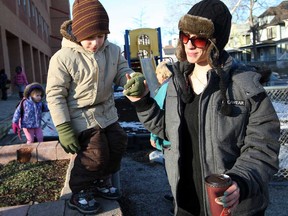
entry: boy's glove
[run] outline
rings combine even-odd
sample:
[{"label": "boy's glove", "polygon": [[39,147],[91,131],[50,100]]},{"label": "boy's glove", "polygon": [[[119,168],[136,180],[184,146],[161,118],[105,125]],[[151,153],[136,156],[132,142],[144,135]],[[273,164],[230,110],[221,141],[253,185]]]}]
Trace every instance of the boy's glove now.
[{"label": "boy's glove", "polygon": [[124,86],[124,92],[123,90],[124,95],[129,96],[133,96],[138,97],[142,96],[145,91],[145,86],[144,82],[145,78],[143,74],[139,72],[135,72],[131,74],[131,79],[129,80],[127,80],[127,82]]},{"label": "boy's glove", "polygon": [[20,127],[19,127],[18,123],[14,123],[13,121],[12,125],[12,129],[15,134],[19,133],[17,132],[20,131]]},{"label": "boy's glove", "polygon": [[70,153],[74,154],[80,150],[80,147],[79,142],[70,124],[70,122],[66,122],[62,124],[55,127],[57,128],[58,133],[61,146],[62,146],[66,153]]}]

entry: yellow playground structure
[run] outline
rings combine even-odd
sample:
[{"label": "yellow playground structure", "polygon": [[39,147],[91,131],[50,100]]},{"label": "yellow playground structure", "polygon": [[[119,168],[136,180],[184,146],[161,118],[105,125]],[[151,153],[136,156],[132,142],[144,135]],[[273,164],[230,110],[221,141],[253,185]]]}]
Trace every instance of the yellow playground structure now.
[{"label": "yellow playground structure", "polygon": [[146,78],[148,85],[150,89],[156,89],[159,85],[156,76],[155,72],[156,66],[158,62],[163,60],[162,51],[161,32],[161,28],[140,28],[138,29],[130,30],[126,30],[124,35],[125,40],[124,53],[129,65],[135,72],[139,72],[143,73]]}]

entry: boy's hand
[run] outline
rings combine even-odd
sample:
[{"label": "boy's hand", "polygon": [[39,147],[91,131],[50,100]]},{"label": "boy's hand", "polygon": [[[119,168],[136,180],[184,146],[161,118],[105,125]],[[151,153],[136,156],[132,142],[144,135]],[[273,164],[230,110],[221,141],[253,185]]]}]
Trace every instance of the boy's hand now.
[{"label": "boy's hand", "polygon": [[78,152],[80,150],[80,146],[77,138],[70,124],[70,122],[66,122],[62,124],[55,127],[57,128],[58,133],[61,146],[62,146],[66,153],[70,153],[74,154]]},{"label": "boy's hand", "polygon": [[145,78],[143,74],[138,72],[135,72],[131,74],[131,78],[129,74],[126,74],[127,79],[127,83],[125,84],[123,94],[127,96],[141,97],[145,91],[145,86],[144,82]]}]

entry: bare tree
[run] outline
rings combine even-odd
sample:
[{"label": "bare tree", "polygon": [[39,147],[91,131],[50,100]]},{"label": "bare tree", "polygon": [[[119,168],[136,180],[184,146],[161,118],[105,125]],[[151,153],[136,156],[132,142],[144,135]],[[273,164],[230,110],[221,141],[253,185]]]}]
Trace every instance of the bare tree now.
[{"label": "bare tree", "polygon": [[256,46],[258,35],[258,22],[257,17],[271,6],[275,6],[281,2],[281,0],[270,0],[269,3],[265,0],[229,0],[231,1],[226,0],[227,3],[230,10],[233,15],[233,20],[235,23],[248,22],[250,27],[250,30],[252,34],[252,53],[254,57],[254,61],[258,61],[258,55],[257,51]]},{"label": "bare tree", "polygon": [[146,25],[145,20],[146,16],[144,8],[142,8],[139,14],[139,17],[134,17],[133,19],[135,24],[137,28],[142,28]]},{"label": "bare tree", "polygon": [[[258,60],[256,48],[257,38],[257,30],[258,26],[257,17],[271,6],[277,5],[283,0],[270,0],[269,2],[265,0],[222,0],[227,6],[230,10],[230,11],[233,16],[233,22],[239,24],[249,22],[250,30],[252,34],[252,47],[253,45],[252,51],[254,56],[254,60]],[[166,22],[167,24],[164,30],[166,34],[171,35],[178,33],[178,22],[181,16],[185,14],[195,3],[199,2],[199,0],[178,0],[176,4],[174,0],[167,1],[168,14],[167,12]]]},{"label": "bare tree", "polygon": [[172,36],[178,34],[178,23],[180,18],[189,11],[189,10],[195,3],[199,1],[200,0],[179,0],[175,2],[174,0],[167,0],[169,1],[165,1],[166,5],[167,11],[165,19],[166,26],[164,26],[161,31],[170,36]]}]

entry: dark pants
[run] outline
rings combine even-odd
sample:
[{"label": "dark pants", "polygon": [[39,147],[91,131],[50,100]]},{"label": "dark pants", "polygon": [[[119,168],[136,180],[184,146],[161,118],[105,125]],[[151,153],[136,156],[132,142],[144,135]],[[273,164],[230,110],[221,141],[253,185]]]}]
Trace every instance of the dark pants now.
[{"label": "dark pants", "polygon": [[0,99],[4,100],[7,100],[7,89],[8,88],[4,87],[2,89],[1,87],[2,94],[2,98]]},{"label": "dark pants", "polygon": [[69,184],[71,189],[74,194],[84,189],[88,188],[95,180],[100,179],[104,179],[108,176],[120,170],[120,166],[122,157],[126,150],[128,140],[127,135],[121,126],[117,122],[103,129],[99,127],[93,128],[82,132],[79,136],[79,140],[81,147],[81,151],[77,155],[74,162],[74,166],[71,171],[70,180]]},{"label": "dark pants", "polygon": [[24,92],[19,92],[19,98],[22,99],[23,99],[24,95]]}]

